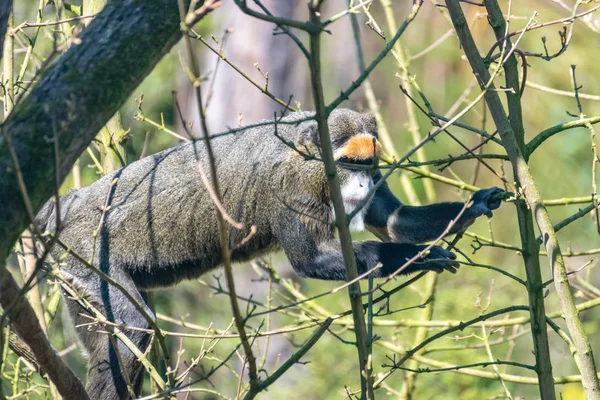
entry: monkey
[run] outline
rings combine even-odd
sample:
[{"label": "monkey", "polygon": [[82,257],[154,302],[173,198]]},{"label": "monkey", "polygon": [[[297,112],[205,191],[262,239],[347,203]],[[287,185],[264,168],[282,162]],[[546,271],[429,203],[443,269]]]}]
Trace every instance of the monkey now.
[{"label": "monkey", "polygon": [[[52,255],[61,261],[61,270],[72,286],[81,290],[88,302],[98,309],[112,322],[138,328],[149,328],[148,322],[121,292],[84,266],[72,253],[92,262],[103,272],[119,282],[153,318],[144,293],[150,289],[172,286],[182,280],[197,278],[222,264],[215,205],[201,179],[198,165],[208,172],[209,159],[204,141],[192,141],[144,158],[101,178],[89,186],[71,191],[59,198],[60,227],[56,226],[58,207],[50,200],[40,211],[35,222],[43,231],[57,233],[70,252],[55,246]],[[243,262],[282,249],[298,276],[326,280],[347,280],[340,242],[335,236],[335,215],[320,151],[318,126],[312,112],[296,112],[270,123],[266,121],[233,134],[218,135],[211,141],[225,210],[245,226],[240,230],[230,228],[232,263]],[[447,202],[421,206],[403,205],[384,181],[373,191],[383,176],[374,166],[382,155],[375,119],[371,114],[336,108],[329,114],[328,123],[345,211],[351,213],[370,196],[364,206],[355,212],[349,224],[353,231],[369,230],[382,241],[370,240],[353,243],[358,273],[363,274],[381,264],[371,275],[376,278],[387,277],[426,247],[423,243],[437,239],[461,212],[448,234],[461,232],[480,216],[489,215],[501,205],[495,194],[503,190],[496,187],[475,192],[468,207],[462,202]],[[141,366],[132,352],[119,340],[115,340],[119,357],[108,336],[79,327],[76,332],[89,356],[86,387],[91,399],[129,399],[128,381],[139,394],[142,381]],[[439,246],[433,246],[428,252],[403,270],[402,275],[418,271],[455,272],[459,266],[455,254]],[[65,296],[70,314],[76,326],[89,322],[88,313],[80,304]],[[148,348],[150,335],[141,330],[126,330],[127,337],[142,351]],[[248,237],[251,225],[255,227],[255,233]]]}]

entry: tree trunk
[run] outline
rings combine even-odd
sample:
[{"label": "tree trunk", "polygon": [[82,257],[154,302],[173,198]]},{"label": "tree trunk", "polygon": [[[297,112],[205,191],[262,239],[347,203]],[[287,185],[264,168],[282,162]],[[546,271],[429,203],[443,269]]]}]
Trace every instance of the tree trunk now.
[{"label": "tree trunk", "polygon": [[57,132],[59,153],[58,172],[60,183],[65,178],[75,161],[98,132],[115,113],[154,66],[180,37],[178,5],[169,0],[124,0],[110,2],[81,35],[81,43],[73,46],[52,66],[41,77],[39,82],[28,95],[19,103],[3,125],[3,134],[0,138],[0,233],[0,259],[6,259],[13,244],[29,222],[9,149],[9,137],[15,152],[34,213],[52,195],[56,187],[54,151],[49,142]]},{"label": "tree trunk", "polygon": [[[1,128],[0,143],[0,249],[0,303],[11,320],[12,326],[30,347],[41,367],[47,371],[63,397],[85,399],[87,395],[81,384],[52,348],[40,326],[31,307],[4,263],[14,243],[30,222],[24,198],[29,199],[32,213],[36,213],[62,182],[79,156],[98,132],[115,113],[154,66],[170,49],[180,37],[180,20],[177,4],[169,0],[114,0],[102,11],[63,56],[43,73],[32,91],[16,105]],[[5,29],[4,10],[9,2],[4,2],[0,8],[0,28]],[[54,151],[54,139],[58,139],[58,157]],[[22,193],[20,182],[24,184],[27,193]]]}]

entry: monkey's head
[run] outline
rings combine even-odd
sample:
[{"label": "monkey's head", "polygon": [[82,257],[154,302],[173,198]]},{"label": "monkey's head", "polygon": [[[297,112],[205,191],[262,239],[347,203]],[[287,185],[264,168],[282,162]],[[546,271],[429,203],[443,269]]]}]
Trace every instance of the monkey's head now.
[{"label": "monkey's head", "polygon": [[[375,118],[369,113],[360,113],[346,109],[336,109],[329,115],[328,122],[335,160],[338,164],[338,175],[347,214],[351,212],[367,197],[373,185],[372,173],[373,169],[368,166],[375,167],[381,157],[385,160],[386,156],[378,139],[377,128]],[[320,144],[317,123],[313,120],[303,125],[301,131],[300,144],[318,155]],[[355,215],[350,225],[352,230],[360,230],[364,229],[363,212],[367,207],[363,207],[362,211]]]},{"label": "monkey's head", "polygon": [[[337,109],[332,111],[328,119],[328,123],[335,160],[344,167],[352,169],[352,165],[361,166],[375,166],[380,158],[388,160],[378,139],[376,121],[371,113],[361,113],[347,109]],[[320,143],[317,125],[316,121],[310,121],[303,127],[300,139],[300,147],[316,148],[320,147]]]}]

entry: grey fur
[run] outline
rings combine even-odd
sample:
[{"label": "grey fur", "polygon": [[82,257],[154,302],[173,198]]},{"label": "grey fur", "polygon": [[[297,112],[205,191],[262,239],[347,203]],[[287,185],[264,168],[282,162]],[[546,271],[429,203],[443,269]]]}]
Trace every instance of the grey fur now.
[{"label": "grey fur", "polygon": [[[173,285],[184,279],[193,279],[220,265],[221,257],[217,228],[215,207],[201,181],[197,161],[208,171],[209,167],[204,143],[199,141],[182,145],[145,158],[102,178],[88,187],[72,191],[61,198],[60,239],[87,260],[93,255],[95,265],[121,283],[145,306],[142,290]],[[221,136],[212,140],[224,205],[228,213],[246,226],[242,231],[231,229],[233,243],[239,243],[249,232],[250,226],[256,226],[256,234],[244,245],[231,251],[233,261],[240,262],[283,248],[298,275],[323,279],[345,280],[345,271],[339,243],[334,236],[334,217],[322,163],[316,160],[307,160],[282,141],[294,143],[301,151],[318,155],[319,151],[317,129],[314,121],[301,121],[310,117],[312,113],[296,113],[284,118],[277,126],[278,139],[273,125],[250,128],[238,134]],[[387,276],[424,247],[415,245],[438,236],[463,207],[463,203],[442,203],[424,207],[403,206],[383,183],[364,213],[365,225],[387,243],[371,241],[355,244],[359,272],[365,272],[381,261],[384,265],[374,276]],[[75,287],[82,289],[90,301],[115,322],[145,328],[147,323],[123,295],[80,264],[72,255],[64,259],[64,271]],[[114,352],[106,336],[79,328],[79,333],[90,356],[87,387],[92,399],[129,398]],[[375,121],[370,115],[342,109],[332,112],[329,122],[334,149],[347,138],[358,133],[370,133],[376,137]],[[455,256],[436,245],[425,260],[406,269],[406,274],[417,270],[456,271]],[[499,202],[489,202],[490,195],[501,189],[493,188],[479,193],[476,203],[466,211],[452,232],[463,229],[477,217],[499,206]],[[119,342],[119,350],[131,379],[139,387],[140,382],[139,365],[132,353]],[[45,230],[56,231],[53,202],[48,202],[35,220]],[[142,350],[148,345],[148,335],[130,330],[129,335]],[[80,316],[86,310],[69,300],[69,308],[76,323],[87,321]],[[356,171],[338,167],[341,185],[346,185]],[[381,178],[380,172],[366,172],[376,181]],[[105,202],[109,205],[101,224]],[[55,256],[60,256],[63,251],[55,250]]]}]

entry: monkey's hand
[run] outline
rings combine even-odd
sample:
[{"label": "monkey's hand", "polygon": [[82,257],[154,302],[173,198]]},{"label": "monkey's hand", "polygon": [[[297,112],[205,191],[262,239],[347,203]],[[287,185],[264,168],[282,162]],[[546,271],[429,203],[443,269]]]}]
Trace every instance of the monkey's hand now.
[{"label": "monkey's hand", "polygon": [[[409,273],[417,271],[433,271],[439,273],[444,271],[448,271],[455,274],[460,265],[456,260],[456,255],[453,253],[439,246],[432,246],[427,252],[402,272]],[[422,252],[429,246],[414,246],[415,252],[413,256],[418,252]]]},{"label": "monkey's hand", "polygon": [[478,216],[485,215],[490,218],[493,216],[492,210],[496,210],[500,206],[505,193],[506,193],[503,189],[496,187],[491,187],[493,188],[479,190],[479,191],[475,193],[472,199],[472,203],[473,203],[469,209],[470,212]]}]

